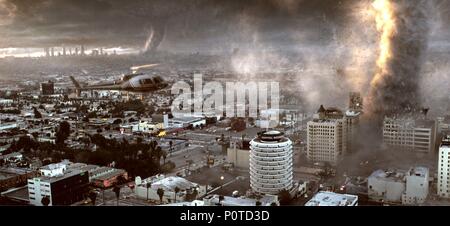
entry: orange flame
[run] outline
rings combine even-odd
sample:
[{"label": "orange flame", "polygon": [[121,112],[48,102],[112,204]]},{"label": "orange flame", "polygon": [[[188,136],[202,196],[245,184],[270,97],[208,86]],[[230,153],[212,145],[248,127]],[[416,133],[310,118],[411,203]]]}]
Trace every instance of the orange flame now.
[{"label": "orange flame", "polygon": [[383,77],[389,75],[389,68],[387,64],[392,57],[392,46],[391,42],[392,38],[395,34],[396,30],[396,24],[394,12],[394,8],[391,0],[375,0],[372,5],[374,9],[376,17],[376,23],[377,29],[381,34],[379,45],[379,56],[376,63],[377,63],[378,70],[371,82],[371,87],[377,87],[380,83]]}]

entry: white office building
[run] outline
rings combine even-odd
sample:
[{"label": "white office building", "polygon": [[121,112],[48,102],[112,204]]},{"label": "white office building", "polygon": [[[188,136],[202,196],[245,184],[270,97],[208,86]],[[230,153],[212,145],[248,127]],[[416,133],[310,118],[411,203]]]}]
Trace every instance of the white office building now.
[{"label": "white office building", "polygon": [[29,203],[36,206],[42,206],[44,197],[48,197],[49,206],[69,205],[82,200],[85,196],[88,190],[89,180],[89,176],[87,171],[70,168],[67,167],[67,163],[64,162],[56,164],[51,164],[40,168],[40,176],[28,180],[28,184],[27,185],[28,189]]},{"label": "white office building", "polygon": [[446,135],[443,139],[439,148],[438,177],[437,194],[441,197],[446,198],[450,198],[450,135]]},{"label": "white office building", "polygon": [[336,165],[340,159],[347,151],[347,121],[342,112],[334,108],[326,109],[321,105],[313,120],[307,123],[307,160],[314,162],[327,162],[331,164]]},{"label": "white office building", "polygon": [[292,141],[286,138],[282,132],[276,131],[266,131],[264,132],[260,132],[250,143],[250,185],[253,191],[265,194],[278,194],[282,189],[291,190],[293,186],[293,169],[292,171],[293,162]]}]

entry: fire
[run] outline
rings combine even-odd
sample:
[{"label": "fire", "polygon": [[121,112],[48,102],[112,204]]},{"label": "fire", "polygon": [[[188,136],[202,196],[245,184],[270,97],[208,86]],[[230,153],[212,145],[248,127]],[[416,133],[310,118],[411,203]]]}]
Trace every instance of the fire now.
[{"label": "fire", "polygon": [[392,57],[392,46],[391,41],[396,31],[396,24],[394,12],[394,8],[391,0],[375,0],[372,5],[375,12],[375,17],[377,29],[381,35],[379,43],[379,56],[376,63],[378,68],[377,72],[371,82],[372,88],[378,86],[383,77],[389,75],[389,68],[387,64]]}]

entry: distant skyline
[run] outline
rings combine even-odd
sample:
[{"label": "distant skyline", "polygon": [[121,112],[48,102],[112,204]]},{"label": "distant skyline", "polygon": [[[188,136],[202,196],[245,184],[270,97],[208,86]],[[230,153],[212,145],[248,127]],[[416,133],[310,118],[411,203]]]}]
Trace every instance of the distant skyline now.
[{"label": "distant skyline", "polygon": [[[46,54],[43,48],[0,48],[0,58],[11,57],[44,57]],[[108,54],[113,54],[114,52],[118,55],[127,54],[134,54],[139,53],[140,49],[131,48],[115,47],[110,48],[103,48],[103,51]],[[55,56],[59,53],[63,54],[63,47],[54,46]],[[93,50],[97,50],[101,47],[93,47],[88,49],[84,53],[88,55],[91,54]],[[80,48],[79,46],[71,46],[67,47],[66,55],[70,55],[68,49],[71,48],[73,52],[77,47]]]}]

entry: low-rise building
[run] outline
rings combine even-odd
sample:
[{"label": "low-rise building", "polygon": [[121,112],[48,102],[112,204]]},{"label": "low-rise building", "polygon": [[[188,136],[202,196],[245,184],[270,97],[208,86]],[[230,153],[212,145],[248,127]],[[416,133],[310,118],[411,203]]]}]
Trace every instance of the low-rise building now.
[{"label": "low-rise building", "polygon": [[344,194],[340,194],[332,192],[325,191],[321,191],[314,195],[305,205],[306,206],[357,206],[358,204],[358,196],[354,195]]},{"label": "low-rise building", "polygon": [[228,148],[227,149],[227,162],[233,164],[234,167],[242,169],[249,169],[250,165],[250,144],[248,140],[242,140],[238,142],[232,142],[230,147]]},{"label": "low-rise building", "polygon": [[16,163],[22,160],[23,159],[23,155],[21,153],[17,152],[13,152],[13,153],[2,155],[0,155],[0,159],[6,162],[11,162]]},{"label": "low-rise building", "polygon": [[0,168],[0,191],[5,191],[9,189],[17,187],[26,185],[29,178],[32,178],[37,176],[40,174],[36,171],[22,168],[13,168],[10,167],[6,168]]},{"label": "low-rise building", "polygon": [[402,196],[402,204],[411,205],[424,203],[428,195],[429,189],[429,172],[428,168],[422,167],[414,167],[409,170],[406,174],[406,187],[405,191]]},{"label": "low-rise building", "polygon": [[28,179],[28,191],[30,204],[37,206],[43,206],[43,198],[48,198],[49,205],[70,205],[76,202],[83,200],[88,190],[89,180],[88,172],[77,169],[73,169],[67,168],[67,166],[63,164],[51,164],[41,168],[40,170],[41,176],[30,179]]},{"label": "low-rise building", "polygon": [[249,198],[244,196],[243,197],[221,196],[216,194],[214,195],[210,195],[206,196],[203,200],[205,206],[277,206],[281,205],[279,203],[278,196],[274,195],[265,195],[261,197],[258,199]]},{"label": "low-rise building", "polygon": [[428,195],[429,179],[429,173],[427,168],[423,167],[414,167],[407,171],[401,170],[378,170],[372,173],[368,180],[368,195],[370,200],[384,203],[403,204],[407,205],[412,204],[420,204],[425,202]]},{"label": "low-rise building", "polygon": [[[189,181],[181,177],[172,176],[166,177],[163,175],[157,175],[143,180],[142,181],[140,177],[136,177],[135,183],[136,183],[135,189],[135,193],[138,198],[142,199],[146,199],[156,201],[160,201],[160,197],[158,194],[158,189],[162,189],[164,193],[161,198],[163,203],[168,203],[188,201],[190,197],[193,199],[204,196],[207,190],[206,186],[202,186],[195,183]],[[180,191],[175,192],[177,188]]]}]

